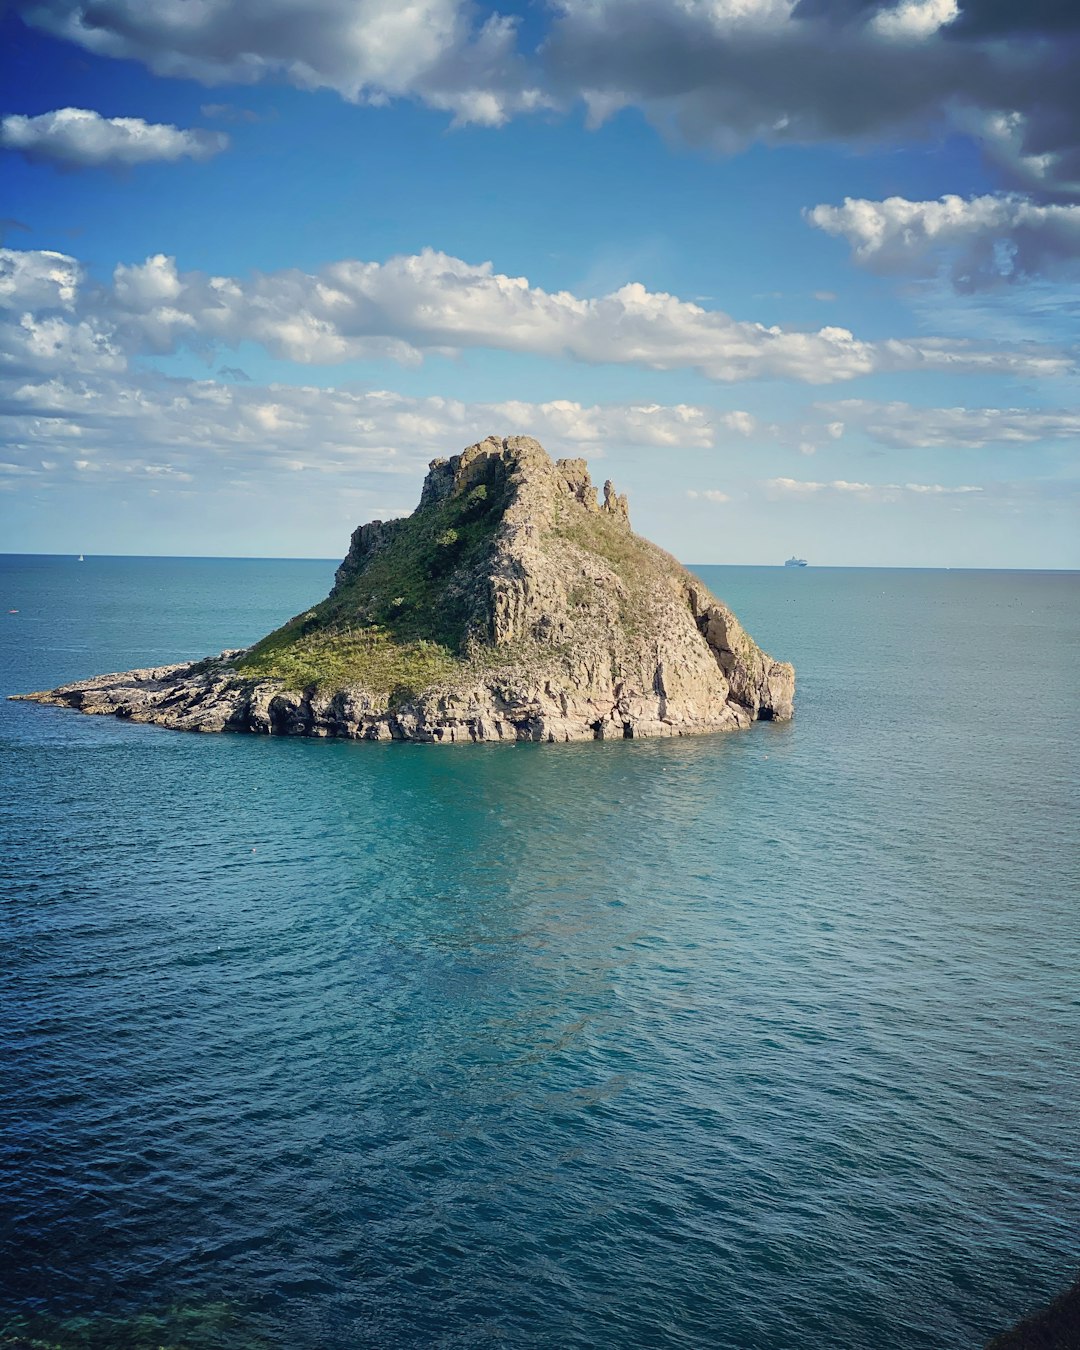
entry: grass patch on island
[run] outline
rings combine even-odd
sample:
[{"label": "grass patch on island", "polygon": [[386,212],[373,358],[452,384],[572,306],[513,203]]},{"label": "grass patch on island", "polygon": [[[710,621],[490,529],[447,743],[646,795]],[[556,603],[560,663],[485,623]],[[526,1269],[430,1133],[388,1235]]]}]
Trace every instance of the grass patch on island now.
[{"label": "grass patch on island", "polygon": [[425,640],[399,642],[384,630],[372,626],[366,629],[321,631],[293,636],[285,629],[263,641],[236,665],[241,674],[252,678],[278,680],[291,689],[316,688],[325,692],[356,685],[387,696],[390,705],[463,673],[464,663],[443,645]]},{"label": "grass patch on island", "polygon": [[433,686],[467,675],[477,654],[465,655],[466,639],[479,602],[487,602],[472,590],[503,517],[508,489],[504,479],[494,474],[473,482],[452,497],[419,510],[401,524],[389,541],[361,565],[357,575],[343,579],[325,600],[267,636],[236,661],[235,669],[245,677],[276,680],[293,689],[317,688],[326,692],[353,685],[387,697],[391,707]]}]

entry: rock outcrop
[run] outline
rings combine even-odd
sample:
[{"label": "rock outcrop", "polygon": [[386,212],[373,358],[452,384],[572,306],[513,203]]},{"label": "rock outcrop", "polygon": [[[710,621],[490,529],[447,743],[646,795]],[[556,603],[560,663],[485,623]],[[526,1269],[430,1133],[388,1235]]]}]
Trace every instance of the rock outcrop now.
[{"label": "rock outcrop", "polygon": [[366,524],[355,531],[329,597],[250,648],[191,663],[107,675],[17,697],[181,729],[446,742],[497,740],[558,741],[693,734],[747,727],[755,718],[785,720],[793,714],[794,670],[761,652],[731,612],[673,558],[631,531],[627,500],[606,483],[600,501],[583,459],[551,460],[538,443],[527,437],[490,438],[447,460],[432,461],[417,510],[408,519]]},{"label": "rock outcrop", "polygon": [[1047,1306],[1031,1314],[1011,1329],[995,1337],[985,1350],[1076,1350],[1080,1345],[1080,1275],[1073,1285]]}]

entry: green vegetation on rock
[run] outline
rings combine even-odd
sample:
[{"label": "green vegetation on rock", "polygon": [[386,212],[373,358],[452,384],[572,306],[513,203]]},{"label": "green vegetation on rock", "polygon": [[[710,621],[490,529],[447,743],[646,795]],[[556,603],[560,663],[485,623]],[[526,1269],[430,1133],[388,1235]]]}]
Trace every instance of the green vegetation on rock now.
[{"label": "green vegetation on rock", "polygon": [[476,482],[470,489],[424,507],[396,525],[385,544],[364,561],[360,570],[350,577],[347,561],[329,598],[268,635],[236,661],[235,667],[243,676],[280,681],[288,688],[329,690],[354,685],[388,695],[391,707],[424,689],[464,675],[475,663],[466,652],[470,621],[476,612],[478,598],[469,586],[473,575],[490,551],[503,514],[507,486],[489,471],[492,480]]},{"label": "green vegetation on rock", "polygon": [[390,706],[411,692],[444,682],[463,672],[464,665],[446,646],[422,640],[403,642],[395,640],[389,632],[374,625],[363,629],[336,628],[299,634],[287,626],[263,641],[237,665],[242,674],[256,678],[279,680],[288,688],[330,690],[356,685],[389,695]]}]

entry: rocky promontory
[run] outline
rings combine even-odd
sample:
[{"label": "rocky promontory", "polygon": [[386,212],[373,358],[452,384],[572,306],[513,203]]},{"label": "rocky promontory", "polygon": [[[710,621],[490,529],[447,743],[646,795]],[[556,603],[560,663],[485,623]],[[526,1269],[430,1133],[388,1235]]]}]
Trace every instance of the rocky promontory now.
[{"label": "rocky promontory", "polygon": [[560,741],[695,734],[746,727],[755,719],[787,719],[793,714],[794,670],[761,652],[728,608],[672,557],[632,532],[626,499],[605,483],[601,501],[582,459],[553,460],[529,437],[490,438],[447,460],[433,460],[417,508],[409,518],[365,524],[356,530],[329,597],[250,647],[190,663],[99,676],[19,698],[179,729],[442,742],[500,740]]}]

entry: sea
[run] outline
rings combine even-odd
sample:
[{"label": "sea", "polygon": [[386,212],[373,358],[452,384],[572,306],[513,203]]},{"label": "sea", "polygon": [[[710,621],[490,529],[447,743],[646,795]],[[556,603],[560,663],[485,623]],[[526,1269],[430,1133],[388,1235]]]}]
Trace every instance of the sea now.
[{"label": "sea", "polygon": [[[1068,573],[699,567],[765,648],[798,668],[796,719],[723,736],[560,745],[433,746],[185,734],[24,703],[0,702],[0,1056],[0,1335],[64,1346],[329,1350],[466,1347],[758,1350],[945,1350],[975,1347],[1070,1284],[1080,1264],[1080,910],[1077,844],[1080,576]],[[94,673],[191,658],[249,642],[326,594],[332,561],[7,556],[0,559],[0,694],[46,687]]]}]

